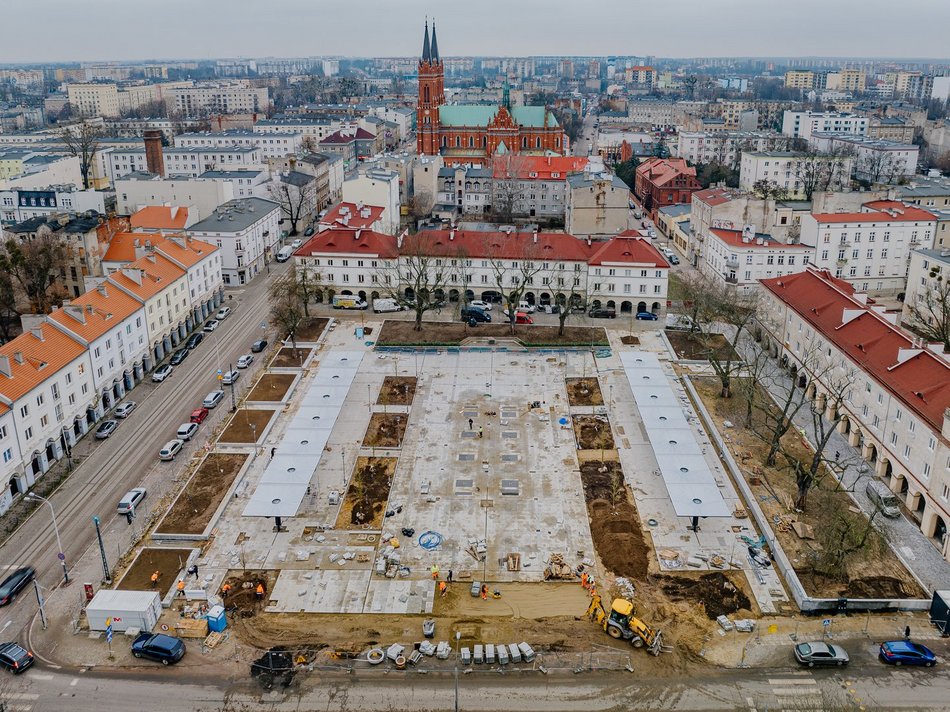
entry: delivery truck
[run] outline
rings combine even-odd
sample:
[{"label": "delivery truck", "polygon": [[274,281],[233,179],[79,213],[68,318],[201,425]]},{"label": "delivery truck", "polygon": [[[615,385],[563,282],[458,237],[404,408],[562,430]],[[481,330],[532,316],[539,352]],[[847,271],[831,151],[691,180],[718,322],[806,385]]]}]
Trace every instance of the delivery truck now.
[{"label": "delivery truck", "polygon": [[367,304],[356,296],[350,295],[337,295],[333,297],[332,307],[336,309],[353,309],[362,310],[367,308]]}]

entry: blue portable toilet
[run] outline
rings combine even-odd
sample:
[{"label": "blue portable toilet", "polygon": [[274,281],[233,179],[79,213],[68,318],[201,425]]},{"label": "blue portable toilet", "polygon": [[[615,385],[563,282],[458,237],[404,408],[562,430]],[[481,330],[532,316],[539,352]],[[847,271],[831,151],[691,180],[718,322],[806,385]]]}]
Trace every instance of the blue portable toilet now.
[{"label": "blue portable toilet", "polygon": [[207,616],[209,632],[223,632],[227,626],[225,611],[224,607],[220,605],[216,605],[209,610]]}]

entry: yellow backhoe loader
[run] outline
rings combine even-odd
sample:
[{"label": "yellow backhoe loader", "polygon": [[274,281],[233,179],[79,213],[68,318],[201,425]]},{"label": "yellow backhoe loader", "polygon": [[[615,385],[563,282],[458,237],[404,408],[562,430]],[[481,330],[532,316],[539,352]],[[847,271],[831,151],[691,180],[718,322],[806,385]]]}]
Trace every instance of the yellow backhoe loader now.
[{"label": "yellow backhoe loader", "polygon": [[613,600],[609,614],[605,609],[600,595],[593,595],[587,614],[591,620],[601,625],[607,634],[614,639],[629,640],[634,647],[644,647],[655,656],[663,652],[662,632],[654,630],[634,615],[634,606],[630,601],[620,598]]}]

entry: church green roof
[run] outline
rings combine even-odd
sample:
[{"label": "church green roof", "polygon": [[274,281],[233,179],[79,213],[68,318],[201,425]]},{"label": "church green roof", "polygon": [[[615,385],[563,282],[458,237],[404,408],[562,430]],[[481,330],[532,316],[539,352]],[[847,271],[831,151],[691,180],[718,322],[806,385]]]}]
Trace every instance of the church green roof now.
[{"label": "church green roof", "polygon": [[[442,126],[487,126],[499,110],[499,106],[483,105],[444,105],[439,108],[439,121]],[[514,119],[519,125],[527,127],[540,128],[545,126],[545,115],[548,115],[548,127],[557,127],[558,123],[552,114],[544,106],[517,106],[512,108],[512,114]]]}]

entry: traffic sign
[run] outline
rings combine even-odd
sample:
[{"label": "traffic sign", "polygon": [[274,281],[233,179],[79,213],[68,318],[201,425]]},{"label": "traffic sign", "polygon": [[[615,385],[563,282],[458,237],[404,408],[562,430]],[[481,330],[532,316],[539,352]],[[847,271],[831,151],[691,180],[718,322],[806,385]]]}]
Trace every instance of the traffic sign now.
[{"label": "traffic sign", "polygon": [[823,626],[825,627],[829,627],[831,624],[831,619],[824,619],[822,622]]},{"label": "traffic sign", "polygon": [[63,552],[59,552],[57,555],[57,556],[60,561],[64,561],[65,559],[65,555]]},{"label": "traffic sign", "polygon": [[106,629],[106,639],[110,644],[113,638],[113,630],[111,626]]}]

